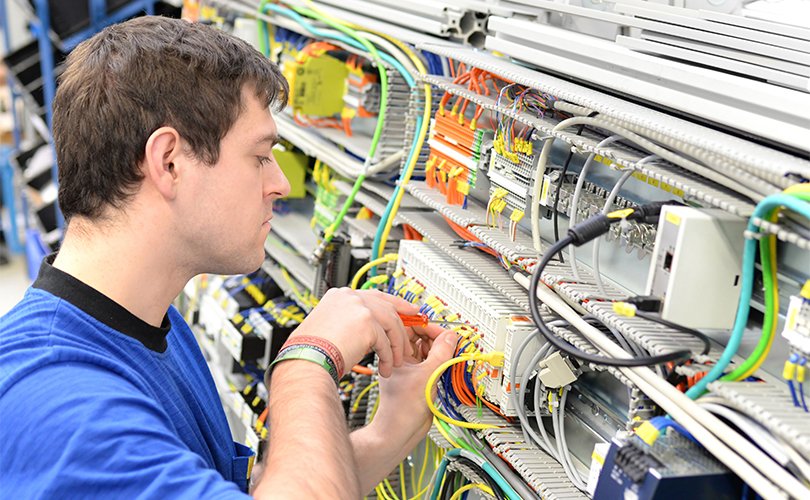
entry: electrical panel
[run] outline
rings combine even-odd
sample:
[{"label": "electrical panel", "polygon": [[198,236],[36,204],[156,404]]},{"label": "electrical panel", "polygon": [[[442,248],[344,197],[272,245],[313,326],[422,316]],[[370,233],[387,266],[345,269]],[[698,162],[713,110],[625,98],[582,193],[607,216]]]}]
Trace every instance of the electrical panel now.
[{"label": "electrical panel", "polygon": [[669,206],[663,209],[660,217],[654,251],[652,255],[647,294],[662,298],[661,317],[686,326],[698,328],[732,328],[741,284],[742,247],[745,225],[743,220],[718,210],[699,210],[691,207]]},{"label": "electrical panel", "polygon": [[[425,441],[369,494],[370,498],[448,497],[466,487],[487,498],[750,498],[810,497],[810,440],[804,384],[810,348],[810,150],[807,145],[809,92],[793,78],[810,75],[809,30],[783,22],[654,3],[573,4],[534,0],[416,3],[371,0],[258,3],[259,16],[243,2],[215,1],[207,20],[228,29],[235,15],[241,32],[255,22],[257,48],[280,66],[292,86],[287,108],[274,115],[282,141],[276,158],[292,182],[294,195],[277,203],[261,271],[244,278],[204,277],[189,286],[182,299],[207,354],[236,437],[259,450],[266,431],[266,389],[256,377],[272,359],[279,342],[303,320],[329,288],[350,286],[397,295],[460,335],[453,363],[435,378],[434,423]],[[337,387],[351,430],[373,420],[381,397],[374,353],[370,353]],[[741,63],[759,65],[756,71],[739,71]],[[271,285],[260,297],[253,287]]]}]

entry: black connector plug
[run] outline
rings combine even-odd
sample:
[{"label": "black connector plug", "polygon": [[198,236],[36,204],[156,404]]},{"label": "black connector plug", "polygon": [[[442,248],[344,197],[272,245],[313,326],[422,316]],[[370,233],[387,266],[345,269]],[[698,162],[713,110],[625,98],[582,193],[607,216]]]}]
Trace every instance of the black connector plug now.
[{"label": "black connector plug", "polygon": [[665,201],[652,202],[636,207],[634,212],[627,217],[628,220],[632,220],[649,223],[656,223],[664,206],[671,205],[683,205],[682,203],[675,200],[669,200]]},{"label": "black connector plug", "polygon": [[635,296],[624,300],[624,302],[634,305],[638,311],[651,312],[657,313],[660,312],[662,302],[660,298],[648,295],[641,296]]},{"label": "black connector plug", "polygon": [[621,219],[610,218],[603,214],[597,214],[579,223],[568,229],[568,235],[572,240],[572,244],[577,247],[599,237],[608,232],[611,225],[621,220]]},{"label": "black connector plug", "polygon": [[[568,230],[568,236],[572,239],[571,244],[578,247],[607,233],[611,225],[622,220],[631,220],[643,222],[657,222],[662,209],[666,205],[681,204],[676,201],[662,201],[641,205],[632,209],[626,209],[628,213],[625,218],[618,216],[609,216],[612,214],[597,214],[575,225]],[[617,213],[624,212],[624,209],[616,212]]]}]

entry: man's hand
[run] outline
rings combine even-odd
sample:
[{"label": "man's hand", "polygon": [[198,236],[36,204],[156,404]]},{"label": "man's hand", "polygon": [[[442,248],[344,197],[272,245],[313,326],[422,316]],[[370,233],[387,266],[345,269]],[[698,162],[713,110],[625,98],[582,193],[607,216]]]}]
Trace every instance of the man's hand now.
[{"label": "man's hand", "polygon": [[414,328],[411,332],[411,340],[402,366],[395,368],[391,377],[387,379],[380,379],[380,406],[371,424],[351,434],[351,438],[358,466],[358,473],[362,492],[368,492],[392,470],[425,436],[431,425],[432,417],[425,401],[425,389],[428,378],[441,364],[453,356],[458,336],[453,332],[444,330],[436,325],[429,325],[425,328]]},{"label": "man's hand", "polygon": [[380,379],[380,405],[373,421],[383,428],[386,436],[390,439],[394,439],[404,447],[406,452],[414,447],[425,436],[431,425],[432,415],[425,401],[425,389],[428,378],[441,364],[453,357],[458,337],[454,332],[445,330],[432,324],[423,329],[415,329],[413,346],[419,351],[407,357],[402,366],[395,369],[393,375],[388,379]]},{"label": "man's hand", "polygon": [[379,374],[383,377],[389,377],[395,367],[401,367],[407,354],[412,356],[411,337],[397,314],[418,314],[418,307],[400,298],[374,290],[357,291],[346,288],[328,290],[317,306],[295,331],[292,336],[307,335],[325,338],[334,344],[341,351],[347,371],[373,349],[379,357]]}]

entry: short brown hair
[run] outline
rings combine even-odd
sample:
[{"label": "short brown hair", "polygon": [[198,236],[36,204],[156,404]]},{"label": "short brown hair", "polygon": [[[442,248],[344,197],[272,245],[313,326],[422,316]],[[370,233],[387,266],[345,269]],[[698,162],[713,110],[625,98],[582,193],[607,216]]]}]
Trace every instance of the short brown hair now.
[{"label": "short brown hair", "polygon": [[209,26],[161,17],[142,17],[109,27],[78,46],[68,56],[54,101],[53,134],[59,168],[59,204],[67,221],[75,214],[96,219],[108,205],[120,209],[137,190],[143,177],[138,167],[144,158],[146,143],[151,133],[162,126],[173,126],[190,146],[193,154],[209,166],[217,161],[221,141],[238,117],[242,108],[242,87],[251,84],[260,100],[278,111],[287,100],[288,86],[278,67],[244,41]]}]

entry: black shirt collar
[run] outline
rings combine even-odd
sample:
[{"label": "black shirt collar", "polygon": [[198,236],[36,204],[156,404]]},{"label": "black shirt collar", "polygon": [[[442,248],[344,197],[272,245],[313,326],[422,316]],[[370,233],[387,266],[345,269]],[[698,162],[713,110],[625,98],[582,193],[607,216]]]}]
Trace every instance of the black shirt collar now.
[{"label": "black shirt collar", "polygon": [[150,350],[161,352],[165,352],[167,345],[166,337],[172,327],[168,315],[164,316],[161,327],[155,327],[142,320],[114,301],[88,285],[59,269],[52,266],[56,254],[51,254],[43,260],[36,280],[32,286],[36,288],[50,293],[72,304],[100,322],[111,328],[137,340]]}]

